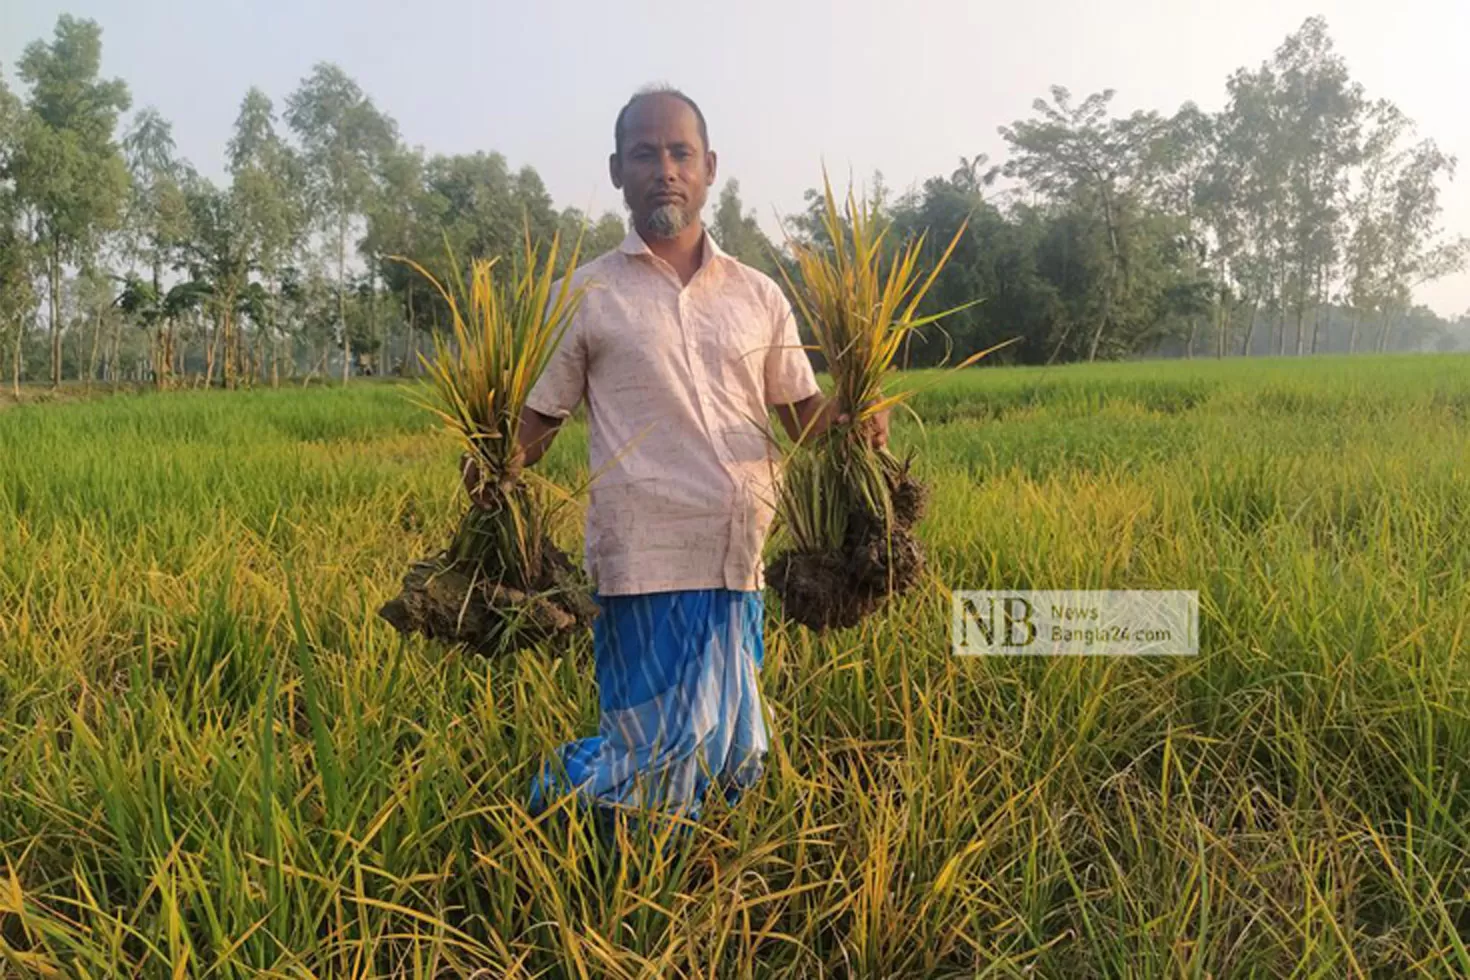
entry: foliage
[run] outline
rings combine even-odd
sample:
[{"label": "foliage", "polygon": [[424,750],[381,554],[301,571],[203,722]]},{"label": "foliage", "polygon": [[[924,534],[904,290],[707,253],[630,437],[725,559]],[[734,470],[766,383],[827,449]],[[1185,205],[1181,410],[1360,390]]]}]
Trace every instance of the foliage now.
[{"label": "foliage", "polygon": [[[895,443],[925,447],[920,466],[935,495],[922,534],[937,576],[954,587],[1198,588],[1201,654],[1185,658],[959,658],[950,653],[950,597],[932,588],[899,599],[861,630],[822,640],[768,621],[761,684],[772,728],[767,777],[734,809],[717,808],[668,854],[635,843],[611,855],[575,811],[527,815],[525,788],[548,751],[585,730],[599,709],[587,641],[561,656],[461,661],[374,618],[404,565],[442,541],[463,508],[452,470],[462,443],[438,434],[398,387],[151,395],[0,410],[0,700],[0,958],[19,976],[471,976],[871,977],[1461,976],[1470,879],[1470,730],[1463,658],[1470,570],[1470,374],[1464,356],[1079,365],[959,373],[914,396],[924,429],[897,416]],[[560,483],[584,479],[586,427],[573,419],[543,463]],[[575,549],[581,521],[567,510],[556,537]]]},{"label": "foliage", "polygon": [[[547,539],[546,523],[551,517],[542,497],[525,487],[519,452],[519,430],[526,401],[579,307],[584,287],[574,286],[571,274],[557,278],[561,238],[554,235],[543,253],[527,232],[519,268],[499,278],[493,274],[495,259],[475,259],[466,279],[445,286],[415,262],[409,262],[440,294],[451,315],[452,342],[435,335],[435,356],[426,363],[434,399],[431,408],[479,464],[480,479],[493,505],[483,519],[467,521],[453,550],[455,558],[472,557],[500,577],[534,573],[541,568],[539,550]],[[566,258],[567,269],[576,270],[580,239]],[[531,583],[514,579],[507,584],[524,589]]]},{"label": "foliage", "polygon": [[710,232],[724,251],[746,264],[778,280],[782,273],[777,250],[761,228],[754,213],[744,211],[739,194],[739,182],[731,177],[724,185],[710,227]]},{"label": "foliage", "polygon": [[[962,154],[954,168],[900,192],[875,173],[867,194],[875,213],[893,229],[883,245],[886,257],[925,235],[924,264],[963,226],[952,256],[918,311],[925,315],[983,297],[986,302],[909,334],[897,357],[903,366],[935,365],[1014,339],[998,358],[1026,364],[1146,356],[1249,355],[1467,347],[1470,333],[1414,305],[1420,285],[1465,267],[1467,240],[1443,233],[1440,196],[1457,163],[1388,102],[1370,98],[1334,49],[1325,21],[1312,17],[1264,61],[1227,78],[1223,110],[1114,112],[1111,89],[1080,97],[1054,87],[1029,116],[1000,128],[1009,150],[1005,160]],[[176,154],[169,122],[147,106],[125,121],[127,86],[103,76],[100,27],[64,16],[50,39],[30,45],[19,65],[23,99],[0,90],[0,336],[14,382],[37,376],[49,353],[51,379],[86,373],[95,323],[67,313],[68,280],[96,266],[119,282],[138,275],[161,297],[180,282],[203,281],[218,299],[176,318],[136,319],[100,353],[101,377],[247,385],[294,376],[414,373],[432,336],[449,328],[451,315],[439,294],[389,255],[409,255],[445,281],[466,276],[474,259],[516,254],[527,225],[537,240],[583,234],[589,255],[616,248],[626,230],[620,216],[556,208],[537,172],[490,151],[435,155],[402,144],[395,124],[339,66],[319,63],[282,102],[282,121],[264,90],[246,91],[225,151],[229,176],[215,191]],[[772,244],[730,179],[708,213],[708,227],[727,252],[778,280],[792,271],[793,254]],[[820,190],[787,224],[800,242],[829,248]],[[250,316],[231,312],[256,284],[263,293]],[[464,266],[444,267],[446,243]],[[38,347],[37,329],[49,330],[50,352]]]},{"label": "foliage", "polygon": [[69,263],[86,264],[100,248],[101,237],[118,223],[128,187],[126,168],[113,138],[117,117],[130,103],[127,87],[121,80],[100,80],[101,32],[96,23],[61,15],[50,44],[38,40],[27,47],[18,65],[20,78],[30,90],[25,117],[20,126],[21,137],[8,168],[23,207],[29,214],[34,244],[45,266],[51,337],[51,379],[54,386],[61,380],[61,298],[63,267]]}]

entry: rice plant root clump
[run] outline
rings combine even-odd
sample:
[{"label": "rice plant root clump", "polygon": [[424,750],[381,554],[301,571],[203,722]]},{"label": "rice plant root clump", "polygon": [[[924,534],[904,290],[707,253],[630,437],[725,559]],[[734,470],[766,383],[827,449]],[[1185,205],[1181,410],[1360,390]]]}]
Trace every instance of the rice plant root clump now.
[{"label": "rice plant root clump", "polygon": [[[776,504],[779,553],[767,566],[767,582],[780,598],[783,617],[817,631],[850,627],[876,611],[887,597],[911,590],[924,574],[925,559],[915,528],[923,514],[927,491],[914,475],[912,455],[901,461],[875,436],[888,412],[908,400],[915,391],[885,394],[883,383],[902,347],[918,329],[956,311],[920,315],[921,303],[965,231],[963,224],[926,277],[918,269],[924,238],[898,246],[884,262],[886,233],[877,209],[849,194],[845,209],[840,208],[825,177],[822,222],[826,242],[791,242],[799,277],[783,272],[793,303],[810,330],[831,374],[833,391],[827,401],[828,426],[807,425],[786,458]],[[968,367],[990,350],[971,355],[955,368]]]},{"label": "rice plant root clump", "polygon": [[907,592],[920,581],[925,569],[925,556],[914,528],[923,515],[928,493],[907,462],[885,467],[884,479],[892,507],[892,523],[886,526],[883,515],[860,509],[851,511],[840,548],[833,550],[792,550],[779,555],[767,570],[767,579],[781,598],[784,617],[816,631],[851,627],[876,611],[887,596]]},{"label": "rice plant root clump", "polygon": [[[508,645],[533,645],[591,625],[597,611],[579,566],[548,537],[542,537],[534,564],[513,578],[465,554],[471,549],[454,546],[413,564],[403,580],[401,593],[382,607],[379,614],[401,633],[416,633],[447,644],[460,645],[476,653],[490,654]],[[494,516],[474,509],[467,514],[456,537],[460,541],[473,541]]]},{"label": "rice plant root clump", "polygon": [[446,549],[414,564],[405,575],[401,593],[381,607],[379,615],[403,634],[414,633],[483,654],[536,644],[589,626],[597,611],[581,568],[555,544],[551,533],[557,513],[573,496],[523,466],[519,442],[520,421],[526,400],[580,303],[581,291],[570,286],[577,253],[574,248],[565,274],[558,283],[554,272],[559,239],[542,251],[528,240],[520,271],[501,282],[492,277],[493,260],[473,261],[467,282],[452,292],[420,266],[414,266],[439,290],[450,312],[455,333],[451,344],[436,336],[435,360],[427,363],[434,398],[425,404],[465,446],[464,458],[479,485],[471,488],[479,503],[468,510]]}]

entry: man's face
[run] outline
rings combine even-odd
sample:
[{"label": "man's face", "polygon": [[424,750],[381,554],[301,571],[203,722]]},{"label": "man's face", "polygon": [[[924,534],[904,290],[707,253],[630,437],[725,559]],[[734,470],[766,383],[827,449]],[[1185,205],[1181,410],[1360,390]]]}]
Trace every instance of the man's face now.
[{"label": "man's face", "polygon": [[613,186],[620,188],[639,229],[663,238],[673,238],[698,220],[715,177],[716,157],[703,143],[695,113],[683,100],[668,95],[657,94],[638,99],[624,117],[624,134],[620,150],[609,159]]}]

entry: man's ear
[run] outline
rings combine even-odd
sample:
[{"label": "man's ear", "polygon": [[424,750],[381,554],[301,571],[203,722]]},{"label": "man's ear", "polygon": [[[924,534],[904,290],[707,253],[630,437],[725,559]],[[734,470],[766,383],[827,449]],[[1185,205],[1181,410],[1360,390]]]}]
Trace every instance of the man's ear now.
[{"label": "man's ear", "polygon": [[717,154],[711,150],[706,152],[707,176],[707,185],[712,188],[716,180],[717,164]]},{"label": "man's ear", "polygon": [[620,160],[618,153],[614,153],[609,156],[609,173],[612,184],[615,189],[622,190],[622,184]]}]

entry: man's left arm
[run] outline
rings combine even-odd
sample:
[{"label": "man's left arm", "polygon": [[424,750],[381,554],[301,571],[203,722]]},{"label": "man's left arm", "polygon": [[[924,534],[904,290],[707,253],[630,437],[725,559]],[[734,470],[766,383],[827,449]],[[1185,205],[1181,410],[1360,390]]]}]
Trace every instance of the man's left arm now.
[{"label": "man's left arm", "polygon": [[[835,401],[819,392],[799,402],[774,406],[776,413],[789,437],[795,442],[805,434],[807,438],[815,437],[835,425],[846,425],[850,420],[847,414],[839,413]],[[890,410],[886,408],[864,422],[863,427],[875,449],[887,446],[889,436]]]}]

